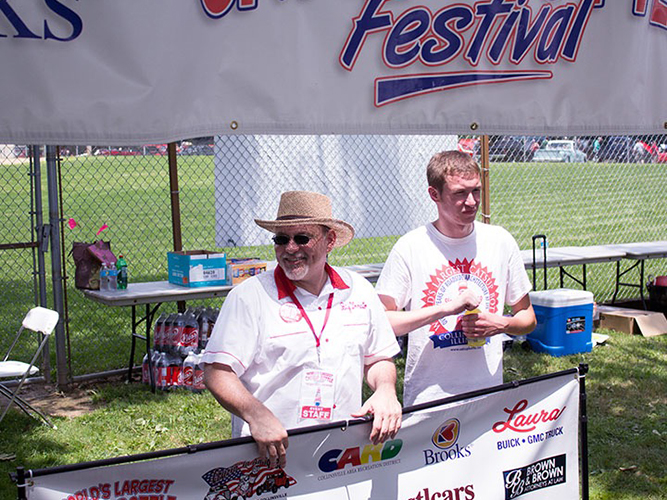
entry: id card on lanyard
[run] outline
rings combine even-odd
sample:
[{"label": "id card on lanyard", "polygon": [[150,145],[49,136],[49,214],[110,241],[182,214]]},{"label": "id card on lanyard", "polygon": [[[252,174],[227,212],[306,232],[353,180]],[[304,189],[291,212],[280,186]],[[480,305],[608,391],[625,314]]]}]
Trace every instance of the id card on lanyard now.
[{"label": "id card on lanyard", "polygon": [[331,421],[333,418],[333,413],[335,397],[335,375],[329,372],[318,370],[305,370],[302,375],[301,390],[299,402],[299,421],[310,420],[320,420]]},{"label": "id card on lanyard", "polygon": [[[319,420],[332,421],[333,413],[335,397],[335,374],[321,370],[306,370],[302,373],[301,390],[299,401],[299,421],[310,420]],[[298,299],[292,292],[289,296],[300,311],[301,315],[308,325],[313,335],[317,352],[318,366],[321,361],[320,348],[320,340],[328,322],[335,294],[331,292],[328,299],[324,321],[319,336],[316,333],[311,320]]]}]

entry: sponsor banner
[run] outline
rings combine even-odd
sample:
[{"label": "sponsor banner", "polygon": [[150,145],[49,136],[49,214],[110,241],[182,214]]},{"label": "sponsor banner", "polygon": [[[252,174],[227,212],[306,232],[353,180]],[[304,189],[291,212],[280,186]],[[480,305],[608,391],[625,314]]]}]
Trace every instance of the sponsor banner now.
[{"label": "sponsor banner", "polygon": [[577,373],[569,372],[485,395],[407,413],[402,427],[395,439],[378,445],[369,443],[370,423],[291,435],[286,468],[269,468],[266,462],[256,457],[256,445],[251,442],[153,460],[63,472],[42,471],[28,481],[27,498],[31,500],[72,500],[107,499],[122,500],[233,499],[349,499],[452,500],[536,498],[547,499],[579,498],[578,436],[579,384]]},{"label": "sponsor banner", "polygon": [[0,143],[128,144],[162,142],[206,135],[239,134],[443,134],[450,133],[603,134],[664,132],[666,64],[661,64],[667,51],[667,4],[662,0],[381,0],[211,0],[156,2],[147,0],[82,1],[74,0],[0,0]]}]

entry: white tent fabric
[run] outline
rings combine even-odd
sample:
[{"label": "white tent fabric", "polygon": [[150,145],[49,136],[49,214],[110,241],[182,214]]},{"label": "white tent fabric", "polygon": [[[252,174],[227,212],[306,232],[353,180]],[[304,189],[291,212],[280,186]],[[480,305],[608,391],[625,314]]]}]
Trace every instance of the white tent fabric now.
[{"label": "white tent fabric", "polygon": [[217,0],[181,1],[119,0],[100,2],[70,0],[4,0],[0,2],[0,143],[93,144],[129,144],[163,142],[206,135],[237,134],[442,134],[454,133],[569,134],[664,134],[667,112],[664,84],[667,79],[667,4],[662,0],[461,0],[454,2],[443,0]]}]

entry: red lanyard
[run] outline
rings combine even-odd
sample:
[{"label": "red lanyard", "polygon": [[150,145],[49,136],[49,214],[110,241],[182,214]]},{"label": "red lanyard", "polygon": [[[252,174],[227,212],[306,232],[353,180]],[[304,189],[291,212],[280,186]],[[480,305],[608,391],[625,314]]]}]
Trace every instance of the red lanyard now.
[{"label": "red lanyard", "polygon": [[303,307],[293,292],[289,292],[289,296],[294,303],[297,307],[301,314],[304,318],[311,330],[316,342],[316,347],[319,348],[320,346],[320,340],[329,318],[334,296],[334,292],[331,292],[328,299],[327,308],[325,316],[323,325],[319,337],[315,332],[315,330],[312,323]]}]

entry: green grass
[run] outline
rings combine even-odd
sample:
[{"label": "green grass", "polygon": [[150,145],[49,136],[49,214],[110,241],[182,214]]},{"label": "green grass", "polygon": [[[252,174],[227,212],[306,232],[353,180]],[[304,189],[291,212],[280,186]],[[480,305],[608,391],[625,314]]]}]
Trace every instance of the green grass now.
[{"label": "green grass", "polygon": [[[69,315],[68,342],[72,375],[78,375],[125,367],[129,352],[129,311],[94,304],[73,287],[73,262],[67,254],[73,241],[93,241],[95,231],[105,222],[111,227],[101,235],[112,242],[112,249],[127,256],[133,281],[166,280],[166,253],[173,248],[168,167],[166,157],[83,157],[62,160],[63,218],[75,218],[80,226],[63,232],[68,279],[66,285]],[[591,499],[667,499],[667,401],[667,337],[648,339],[613,333],[608,345],[588,354],[557,358],[512,349],[506,356],[506,379],[524,378],[588,362],[592,370],[588,376]],[[666,165],[638,164],[549,164],[509,163],[490,166],[491,222],[508,228],[523,249],[530,248],[532,234],[547,233],[551,246],[603,244],[667,239]],[[55,432],[16,412],[4,420],[0,432],[0,453],[16,452],[16,461],[0,463],[0,500],[14,497],[7,475],[18,463],[36,468],[180,446],[229,437],[229,418],[208,394],[152,394],[140,385],[99,385],[95,398],[106,406],[85,417],[59,421]],[[213,157],[178,157],[183,247],[215,249]],[[34,304],[31,249],[0,251],[0,345],[7,345],[23,314]],[[1,165],[0,170],[0,243],[31,241],[29,179],[26,165]],[[383,261],[397,237],[358,240],[331,255],[331,262],[340,265]],[[600,302],[611,297],[614,272],[613,264],[595,264],[588,267],[588,287]],[[221,247],[231,257],[272,258],[270,246],[246,248]],[[665,260],[647,261],[647,274],[665,274]],[[550,287],[557,286],[557,270],[549,271]],[[201,301],[187,305],[219,305],[219,301]],[[51,345],[51,367],[55,366],[55,348]],[[415,165],[415,172],[423,176],[424,165]],[[161,310],[175,310],[175,304],[164,304]],[[634,291],[625,291],[621,298],[633,297]],[[49,254],[45,265],[50,279]]]},{"label": "green grass", "polygon": [[[582,363],[588,363],[590,370],[586,377],[590,482],[590,498],[594,500],[654,500],[667,499],[667,336],[644,338],[606,330],[610,337],[605,345],[594,348],[593,352],[560,357],[527,351],[517,344],[505,353],[505,381],[518,380],[575,367]],[[13,486],[7,475],[19,465],[34,469],[178,447],[229,438],[230,434],[229,416],[208,393],[194,395],[180,391],[154,394],[140,384],[115,383],[95,385],[90,389],[100,408],[87,415],[73,418],[55,418],[58,427],[55,431],[15,410],[10,413],[0,429],[0,452],[17,454],[15,460],[0,462],[0,500],[15,498]],[[403,360],[397,362],[401,379]]]},{"label": "green grass", "polygon": [[[128,359],[130,314],[127,309],[106,307],[87,300],[73,285],[73,261],[68,254],[73,241],[93,241],[97,229],[104,223],[110,226],[101,236],[111,241],[113,252],[125,254],[129,262],[131,281],[166,280],[166,255],[173,247],[168,166],[166,157],[67,157],[61,161],[63,219],[74,218],[80,226],[63,230],[68,310],[68,339],[72,376],[124,367]],[[506,227],[514,236],[522,249],[530,248],[532,234],[546,233],[551,246],[600,244],[664,239],[667,232],[667,206],[662,195],[667,187],[664,164],[541,164],[516,162],[492,164],[490,171],[491,222]],[[216,249],[214,168],[213,157],[183,156],[178,158],[181,228],[184,249]],[[30,240],[30,200],[26,164],[0,167],[0,212],[9,223],[0,225],[0,243]],[[26,311],[33,302],[31,249],[0,251],[0,323],[7,325],[17,324],[16,311]],[[397,237],[359,239],[332,254],[330,262],[341,265],[383,261]],[[588,287],[599,302],[610,299],[613,292],[615,264],[588,265]],[[272,248],[268,245],[257,247],[221,247],[231,257],[249,257],[272,258]],[[665,274],[665,261],[647,261],[647,274]],[[557,268],[548,272],[550,287],[558,286]],[[11,333],[10,329],[0,331],[0,342],[6,344]],[[424,165],[413,165],[415,175],[423,175]],[[636,295],[636,290],[623,290],[622,299]],[[191,304],[219,306],[218,300]],[[161,310],[174,311],[176,304],[164,304]],[[581,273],[581,268],[568,268],[575,276]],[[567,278],[564,286],[579,287]],[[52,348],[51,363],[55,367],[55,352]],[[47,278],[51,267],[47,259]],[[242,185],[244,180],[230,179]],[[48,195],[43,188],[45,204]]]}]

